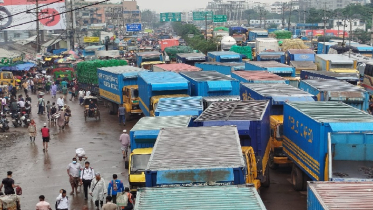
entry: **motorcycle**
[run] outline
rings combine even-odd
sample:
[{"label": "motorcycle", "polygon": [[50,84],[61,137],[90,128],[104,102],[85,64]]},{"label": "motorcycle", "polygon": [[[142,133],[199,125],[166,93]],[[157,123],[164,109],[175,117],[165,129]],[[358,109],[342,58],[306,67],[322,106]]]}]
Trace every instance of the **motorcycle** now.
[{"label": "motorcycle", "polygon": [[20,118],[20,114],[19,112],[17,113],[12,115],[12,123],[14,127],[17,127],[22,126],[22,122]]},{"label": "motorcycle", "polygon": [[31,121],[28,114],[25,112],[23,113],[22,114],[22,115],[20,119],[23,123],[25,127],[28,127]]},{"label": "motorcycle", "polygon": [[25,105],[25,110],[27,114],[30,114],[31,112],[31,106],[29,102],[26,102]]},{"label": "motorcycle", "polygon": [[9,121],[7,119],[5,114],[1,114],[0,125],[0,129],[4,132],[8,130],[9,130]]}]

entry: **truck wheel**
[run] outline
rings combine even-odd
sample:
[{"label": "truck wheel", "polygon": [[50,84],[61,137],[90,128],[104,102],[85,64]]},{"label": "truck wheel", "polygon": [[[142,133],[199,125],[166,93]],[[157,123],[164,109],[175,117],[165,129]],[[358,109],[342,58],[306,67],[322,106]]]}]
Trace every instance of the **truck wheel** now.
[{"label": "truck wheel", "polygon": [[267,165],[265,173],[264,176],[265,174],[264,180],[261,185],[264,187],[269,187],[270,185],[270,175],[269,168]]},{"label": "truck wheel", "polygon": [[274,156],[273,152],[270,152],[269,157],[269,162],[268,163],[270,168],[273,169],[277,169],[279,166],[279,164],[274,163]]},{"label": "truck wheel", "polygon": [[129,169],[129,161],[125,161],[125,169]]},{"label": "truck wheel", "polygon": [[303,183],[302,190],[305,191],[307,190],[307,181],[312,181],[306,173],[303,173]]},{"label": "truck wheel", "polygon": [[303,172],[294,164],[292,168],[291,177],[292,182],[293,186],[296,191],[301,191],[303,188]]}]

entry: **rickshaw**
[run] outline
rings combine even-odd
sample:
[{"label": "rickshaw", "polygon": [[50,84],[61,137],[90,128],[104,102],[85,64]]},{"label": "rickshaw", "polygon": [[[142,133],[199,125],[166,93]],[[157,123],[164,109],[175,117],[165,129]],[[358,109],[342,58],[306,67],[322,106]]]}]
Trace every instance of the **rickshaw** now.
[{"label": "rickshaw", "polygon": [[91,115],[89,115],[89,105],[91,102],[91,101],[98,106],[98,98],[94,96],[86,96],[82,99],[84,100],[83,102],[85,110],[84,111],[84,117],[86,122],[87,120],[87,118],[95,118],[96,120],[100,120],[100,112],[98,108],[96,107]]}]

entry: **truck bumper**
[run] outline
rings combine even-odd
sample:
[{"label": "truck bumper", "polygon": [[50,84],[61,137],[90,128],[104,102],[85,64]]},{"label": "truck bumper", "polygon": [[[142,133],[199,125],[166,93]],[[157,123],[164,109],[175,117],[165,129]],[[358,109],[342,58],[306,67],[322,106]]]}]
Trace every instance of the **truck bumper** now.
[{"label": "truck bumper", "polygon": [[138,110],[131,110],[131,112],[129,113],[134,114],[141,114],[142,112],[142,110],[140,109],[136,109]]},{"label": "truck bumper", "polygon": [[293,162],[287,157],[274,157],[274,163],[277,164],[282,164],[280,165],[286,164],[290,164]]}]

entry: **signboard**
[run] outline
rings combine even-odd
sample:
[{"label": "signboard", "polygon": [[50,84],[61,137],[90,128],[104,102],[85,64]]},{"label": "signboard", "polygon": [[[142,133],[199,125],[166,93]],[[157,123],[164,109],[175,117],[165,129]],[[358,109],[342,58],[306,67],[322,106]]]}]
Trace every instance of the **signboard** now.
[{"label": "signboard", "polygon": [[142,29],[142,25],[140,24],[126,24],[126,31],[141,31]]},{"label": "signboard", "polygon": [[160,22],[174,22],[181,21],[181,13],[179,12],[177,13],[160,13]]},{"label": "signboard", "polygon": [[24,55],[18,55],[20,56],[16,56],[11,58],[8,57],[0,58],[0,65],[12,65],[20,63],[23,61]]},{"label": "signboard", "polygon": [[[36,30],[36,21],[33,21],[36,19],[35,14],[36,0],[2,0],[1,3],[1,13],[0,28],[7,28],[4,30]],[[65,0],[58,1],[54,0],[39,0],[39,9],[40,11],[39,16],[40,30],[60,30],[58,29],[66,30],[66,19],[65,14],[59,14],[65,11]],[[28,9],[31,13],[25,13]]]},{"label": "signboard", "polygon": [[[193,12],[193,19],[194,21],[205,20],[207,18],[207,20],[212,20],[213,18],[212,19],[213,15],[213,12],[211,11],[207,11],[205,12]],[[207,17],[206,16],[207,14]]]},{"label": "signboard", "polygon": [[87,28],[90,30],[102,30],[106,28],[106,23],[101,23],[103,24],[92,24]]},{"label": "signboard", "polygon": [[213,22],[227,22],[227,16],[225,15],[214,15],[213,18]]},{"label": "signboard", "polygon": [[83,43],[96,43],[100,41],[100,37],[84,37],[83,41],[85,42]]}]

